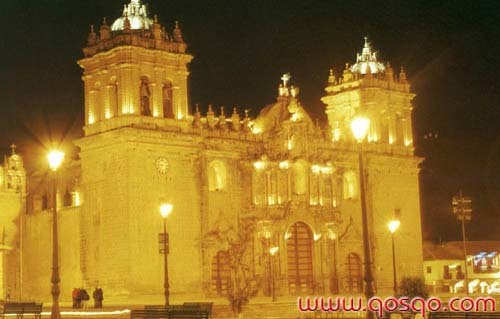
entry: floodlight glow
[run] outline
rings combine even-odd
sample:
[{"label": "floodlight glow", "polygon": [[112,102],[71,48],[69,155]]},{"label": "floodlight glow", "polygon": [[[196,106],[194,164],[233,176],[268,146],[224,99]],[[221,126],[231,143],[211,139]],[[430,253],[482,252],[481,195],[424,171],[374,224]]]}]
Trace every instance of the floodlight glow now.
[{"label": "floodlight glow", "polygon": [[49,164],[49,166],[52,171],[56,171],[59,168],[63,161],[65,156],[64,152],[57,150],[52,150],[48,153],[47,157]]},{"label": "floodlight glow", "polygon": [[173,205],[169,203],[165,203],[160,205],[160,213],[163,218],[167,218],[170,213],[171,213],[173,209]]}]

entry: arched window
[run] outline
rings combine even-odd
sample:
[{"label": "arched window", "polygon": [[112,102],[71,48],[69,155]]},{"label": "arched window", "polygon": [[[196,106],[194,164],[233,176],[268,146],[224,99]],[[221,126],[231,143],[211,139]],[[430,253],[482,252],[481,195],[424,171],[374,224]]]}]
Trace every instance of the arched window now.
[{"label": "arched window", "polygon": [[297,222],[290,227],[287,233],[288,237],[286,242],[287,248],[288,281],[291,294],[312,293],[313,279],[312,245],[313,241],[312,232],[306,224],[302,222]]},{"label": "arched window", "polygon": [[72,195],[67,188],[66,191],[63,197],[63,205],[64,207],[68,207],[72,206]]},{"label": "arched window", "polygon": [[357,254],[353,253],[349,253],[347,257],[346,270],[347,277],[346,280],[346,288],[347,292],[352,293],[361,293],[363,285],[362,282],[362,278],[361,259]]},{"label": "arched window", "polygon": [[149,81],[147,77],[143,76],[142,78],[141,76],[140,93],[140,114],[146,116],[151,116],[150,99],[151,94],[149,86]]},{"label": "arched window", "polygon": [[41,209],[43,210],[47,210],[48,208],[48,198],[47,194],[44,194],[41,199]]},{"label": "arched window", "polygon": [[165,118],[174,118],[173,101],[172,83],[167,83],[163,85],[163,113]]},{"label": "arched window", "polygon": [[226,188],[227,179],[227,175],[226,168],[223,162],[218,160],[213,160],[215,161],[210,162],[208,169],[208,181],[209,191],[220,191]]},{"label": "arched window", "polygon": [[343,199],[353,199],[357,197],[359,188],[356,174],[353,171],[349,170],[344,172],[343,177]]},{"label": "arched window", "polygon": [[301,195],[306,193],[307,189],[307,175],[305,162],[301,161],[297,161],[297,162],[293,164],[293,190],[294,194]]},{"label": "arched window", "polygon": [[219,296],[227,296],[231,283],[231,279],[230,258],[228,253],[224,251],[219,251],[214,257],[212,261],[212,276],[211,274],[212,291]]}]

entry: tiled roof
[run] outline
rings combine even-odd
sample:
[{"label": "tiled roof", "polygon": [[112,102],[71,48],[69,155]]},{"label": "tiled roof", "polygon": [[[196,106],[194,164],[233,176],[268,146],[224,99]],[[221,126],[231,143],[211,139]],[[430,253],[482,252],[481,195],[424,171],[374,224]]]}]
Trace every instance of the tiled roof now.
[{"label": "tiled roof", "polygon": [[[452,241],[444,243],[438,244],[428,242],[424,242],[423,248],[423,252],[424,260],[453,259],[459,260],[463,259],[463,241]],[[467,244],[467,255],[475,255],[481,252],[500,252],[500,241],[468,241]]]}]

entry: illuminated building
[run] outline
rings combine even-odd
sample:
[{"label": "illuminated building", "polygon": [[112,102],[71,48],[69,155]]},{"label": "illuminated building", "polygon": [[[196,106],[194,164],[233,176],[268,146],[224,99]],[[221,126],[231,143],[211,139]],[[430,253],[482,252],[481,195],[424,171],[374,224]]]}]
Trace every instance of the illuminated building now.
[{"label": "illuminated building", "polygon": [[[424,266],[425,282],[431,292],[438,293],[454,293],[463,294],[465,291],[464,283],[465,275],[463,245],[462,240],[440,244],[424,243]],[[473,294],[500,294],[500,242],[496,241],[467,241],[467,250],[468,254],[467,259],[468,263],[467,267],[469,279],[469,292]]]},{"label": "illuminated building", "polygon": [[[235,226],[240,218],[252,220],[258,230],[250,244],[254,257],[251,267],[256,278],[263,279],[258,294],[271,296],[268,256],[271,247],[275,247],[273,282],[277,297],[338,292],[355,294],[362,291],[362,242],[357,145],[347,129],[352,118],[362,110],[372,121],[368,144],[364,146],[369,229],[376,289],[379,294],[392,292],[391,236],[386,226],[396,210],[400,211],[401,228],[395,236],[398,253],[398,274],[422,277],[422,259],[418,175],[420,159],[413,155],[411,116],[412,95],[403,70],[396,76],[389,65],[378,61],[367,41],[356,63],[337,76],[331,70],[324,98],[329,123],[324,129],[313,122],[299,98],[299,88],[291,85],[289,75],[283,75],[276,101],[263,108],[255,120],[237,110],[219,109],[217,114],[211,106],[203,117],[198,109],[191,113],[187,92],[188,64],[191,60],[178,22],[171,32],[162,27],[157,17],[149,18],[145,7],[137,0],[132,0],[121,17],[110,26],[105,19],[97,32],[92,28],[79,63],[83,70],[85,101],[84,136],[74,142],[80,149],[79,157],[61,169],[58,194],[60,209],[61,300],[69,300],[72,288],[102,286],[108,302],[162,302],[163,259],[159,252],[158,235],[163,229],[157,206],[166,201],[175,206],[167,222],[170,243],[169,266],[171,302],[219,297],[228,294],[230,275],[227,247],[204,236],[215,229]],[[48,300],[50,276],[50,247],[48,189],[41,185],[43,173],[36,173],[31,183],[23,238],[23,298]]]}]

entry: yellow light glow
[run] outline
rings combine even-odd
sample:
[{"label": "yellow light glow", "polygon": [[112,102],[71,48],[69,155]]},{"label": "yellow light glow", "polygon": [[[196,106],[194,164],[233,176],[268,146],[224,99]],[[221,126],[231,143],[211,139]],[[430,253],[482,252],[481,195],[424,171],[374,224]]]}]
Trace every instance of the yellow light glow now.
[{"label": "yellow light glow", "polygon": [[334,142],[338,142],[340,140],[341,134],[341,130],[339,128],[335,128],[332,132],[333,140]]},{"label": "yellow light glow", "polygon": [[286,240],[292,237],[292,234],[288,232],[287,231],[284,235],[284,239]]},{"label": "yellow light glow", "polygon": [[288,150],[292,150],[293,148],[293,139],[288,139],[287,142],[287,148]]},{"label": "yellow light glow", "polygon": [[315,164],[311,166],[311,170],[313,173],[314,174],[319,174],[321,171],[321,166],[317,164]]},{"label": "yellow light glow", "polygon": [[59,168],[63,161],[65,156],[64,152],[57,150],[53,150],[48,153],[47,157],[49,164],[49,166],[52,171],[56,171]]},{"label": "yellow light glow", "polygon": [[276,246],[271,248],[270,247],[269,251],[272,256],[276,255],[278,253],[279,249],[280,248]]},{"label": "yellow light glow", "polygon": [[259,160],[260,161],[255,161],[254,164],[253,163],[255,169],[260,170],[265,169],[267,165],[265,161]]},{"label": "yellow light glow", "polygon": [[73,200],[73,204],[75,207],[79,207],[81,204],[81,200],[80,193],[76,191],[72,193]]},{"label": "yellow light glow", "polygon": [[173,205],[169,203],[164,203],[160,205],[160,213],[163,218],[167,218],[169,216],[173,209]]},{"label": "yellow light glow", "polygon": [[398,220],[391,220],[388,224],[389,231],[393,234],[395,233],[400,226],[400,221]]},{"label": "yellow light glow", "polygon": [[182,112],[182,111],[179,110],[177,114],[177,119],[180,120],[184,118],[184,116]]},{"label": "yellow light glow", "polygon": [[333,173],[334,169],[332,164],[331,163],[327,163],[327,165],[321,167],[321,173],[324,174],[328,175]]},{"label": "yellow light glow", "polygon": [[93,114],[89,114],[88,119],[88,124],[93,124],[95,121],[94,115]]},{"label": "yellow light glow", "polygon": [[283,170],[288,169],[290,166],[288,161],[286,159],[285,161],[281,161],[279,164],[279,168]]},{"label": "yellow light glow", "polygon": [[262,128],[256,125],[253,125],[251,128],[252,133],[254,134],[258,134],[262,133]]},{"label": "yellow light glow", "polygon": [[367,134],[370,125],[370,121],[368,118],[359,116],[353,119],[351,123],[351,128],[353,135],[358,142],[360,142],[364,140]]},{"label": "yellow light glow", "polygon": [[329,229],[327,233],[327,238],[331,240],[335,240],[337,237],[336,233],[331,229]]},{"label": "yellow light glow", "polygon": [[319,241],[317,240],[321,239],[322,235],[320,234],[315,233],[313,238],[314,240],[315,241]]},{"label": "yellow light glow", "polygon": [[302,118],[301,114],[297,112],[295,113],[293,113],[290,119],[292,122],[296,122]]},{"label": "yellow light glow", "polygon": [[107,119],[111,118],[111,115],[109,110],[106,110],[105,113],[105,118]]}]

